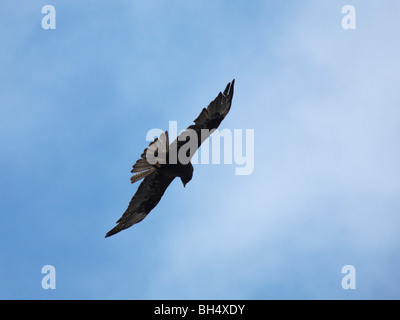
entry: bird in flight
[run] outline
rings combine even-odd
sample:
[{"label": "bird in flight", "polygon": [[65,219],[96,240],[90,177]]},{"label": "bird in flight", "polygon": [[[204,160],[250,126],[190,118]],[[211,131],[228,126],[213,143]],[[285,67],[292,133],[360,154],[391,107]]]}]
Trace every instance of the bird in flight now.
[{"label": "bird in flight", "polygon": [[107,238],[143,220],[158,203],[168,187],[175,178],[179,177],[184,186],[192,179],[193,171],[194,170],[190,160],[196,151],[200,146],[212,133],[219,126],[230,110],[234,91],[234,86],[235,80],[232,80],[226,87],[223,93],[221,91],[216,98],[209,104],[207,108],[203,108],[199,116],[194,120],[194,124],[190,126],[180,134],[170,146],[167,131],[163,133],[151,143],[144,151],[139,160],[134,164],[131,172],[135,174],[131,178],[131,183],[144,179],[139,186],[137,191],[131,200],[126,210],[122,216],[117,222],[116,226],[106,234]]}]

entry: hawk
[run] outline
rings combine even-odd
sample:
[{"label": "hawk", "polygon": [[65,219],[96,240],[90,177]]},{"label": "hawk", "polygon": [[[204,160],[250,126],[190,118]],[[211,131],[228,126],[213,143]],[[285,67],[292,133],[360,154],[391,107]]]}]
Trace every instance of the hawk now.
[{"label": "hawk", "polygon": [[219,126],[230,110],[234,91],[234,87],[235,79],[226,85],[225,91],[219,93],[217,97],[209,104],[207,108],[203,108],[200,114],[189,127],[180,134],[170,146],[167,131],[163,133],[151,143],[143,152],[140,159],[134,164],[131,172],[135,174],[131,178],[131,184],[143,179],[122,217],[117,221],[117,225],[105,235],[107,237],[111,236],[143,220],[159,202],[168,187],[175,178],[180,177],[184,187],[192,178],[194,170],[190,160],[193,155],[200,146],[212,133]]}]

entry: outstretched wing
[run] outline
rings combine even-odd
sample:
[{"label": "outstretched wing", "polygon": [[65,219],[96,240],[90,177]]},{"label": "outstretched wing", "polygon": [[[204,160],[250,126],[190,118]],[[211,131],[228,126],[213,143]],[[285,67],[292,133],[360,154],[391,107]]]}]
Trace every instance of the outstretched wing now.
[{"label": "outstretched wing", "polygon": [[216,129],[217,129],[230,110],[233,97],[235,80],[232,80],[232,82],[228,83],[223,93],[221,91],[216,98],[209,104],[207,108],[203,108],[199,116],[194,120],[194,124],[190,126],[178,136],[178,137],[173,143],[170,148],[177,148],[179,149],[190,140],[194,140],[197,141],[197,146],[194,146],[190,151],[190,156],[191,158],[200,146],[212,133]]},{"label": "outstretched wing", "polygon": [[159,202],[165,191],[168,187],[175,177],[166,176],[157,170],[149,175],[143,180],[134,196],[131,200],[128,207],[122,217],[117,222],[118,224],[106,234],[106,238],[121,231],[143,220],[149,213]]},{"label": "outstretched wing", "polygon": [[208,106],[209,107],[203,109],[199,116],[194,120],[195,125],[188,126],[188,129],[192,129],[198,131],[202,129],[206,129],[210,130],[218,128],[218,127],[222,121],[226,116],[230,110],[234,91],[234,86],[235,80],[232,80],[232,82],[228,83],[223,93],[221,91],[218,95]]}]

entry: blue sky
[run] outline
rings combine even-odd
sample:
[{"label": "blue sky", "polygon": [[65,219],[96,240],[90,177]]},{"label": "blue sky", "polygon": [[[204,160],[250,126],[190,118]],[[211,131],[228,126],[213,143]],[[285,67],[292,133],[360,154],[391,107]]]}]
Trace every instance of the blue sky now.
[{"label": "blue sky", "polygon": [[[0,234],[0,299],[400,299],[400,283],[398,275],[400,240],[400,109],[399,104],[400,34],[398,1],[184,1],[19,1],[2,0],[0,7]],[[103,237],[125,210],[137,186],[130,184],[130,169],[148,143],[145,139],[147,131],[154,128],[168,129],[168,121],[177,121],[179,131],[188,126],[233,77],[237,80],[233,107],[220,129],[255,129],[255,170],[251,176],[235,176],[235,165],[196,165],[193,179],[184,189],[180,181],[174,181],[157,207],[139,224],[110,238]],[[343,30],[341,7],[350,3],[356,8],[357,30]],[[42,6],[52,4],[56,10],[56,30],[42,30]],[[44,290],[41,286],[43,265],[53,265],[56,270],[56,290]],[[342,290],[343,265],[355,266],[357,289]]]}]

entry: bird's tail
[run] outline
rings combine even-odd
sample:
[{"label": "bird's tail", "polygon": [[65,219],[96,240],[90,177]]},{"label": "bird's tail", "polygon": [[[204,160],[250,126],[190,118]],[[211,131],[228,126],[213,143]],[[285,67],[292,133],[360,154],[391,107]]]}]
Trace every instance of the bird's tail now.
[{"label": "bird's tail", "polygon": [[148,171],[142,171],[138,173],[137,173],[130,178],[131,182],[132,183],[133,183],[142,179],[149,175],[155,171],[156,171],[156,168],[155,168],[151,166],[151,167],[146,170]]},{"label": "bird's tail", "polygon": [[131,172],[136,174],[131,177],[131,183],[138,181],[156,171],[156,168],[163,164],[167,163],[167,155],[169,151],[169,142],[168,131],[161,134],[159,138],[157,138],[152,142],[150,143],[148,148],[146,148],[142,154],[140,159],[136,161],[132,168]]}]

